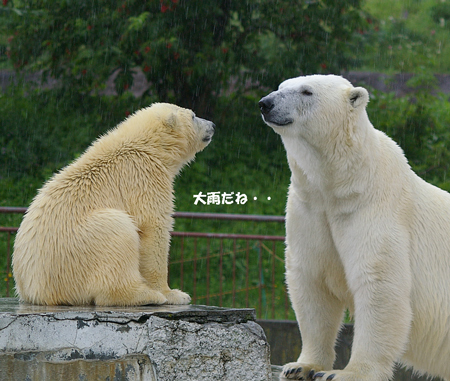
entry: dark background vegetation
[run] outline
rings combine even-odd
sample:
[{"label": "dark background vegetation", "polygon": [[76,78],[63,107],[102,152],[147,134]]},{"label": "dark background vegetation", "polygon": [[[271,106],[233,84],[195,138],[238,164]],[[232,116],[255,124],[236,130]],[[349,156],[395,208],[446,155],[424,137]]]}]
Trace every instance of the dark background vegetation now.
[{"label": "dark background vegetation", "polygon": [[[287,0],[225,0],[213,1],[191,0],[82,0],[78,1],[32,0],[2,0],[0,7],[0,71],[15,72],[15,80],[0,95],[0,206],[27,206],[45,180],[81,154],[95,138],[104,133],[136,110],[157,101],[174,103],[193,109],[198,116],[213,120],[218,127],[213,141],[175,181],[176,210],[180,211],[283,215],[289,178],[289,171],[280,138],[260,119],[257,103],[262,96],[273,90],[286,78],[315,73],[345,74],[352,71],[370,71],[391,74],[408,72],[414,74],[408,84],[410,91],[402,97],[372,89],[368,112],[375,127],[385,131],[402,146],[414,170],[425,179],[450,191],[448,178],[450,115],[447,95],[440,93],[434,74],[449,72],[449,40],[450,3],[427,0],[392,1],[328,0],[291,1]],[[284,235],[282,224],[233,223],[178,220],[176,230],[237,232]],[[247,193],[248,201],[245,205],[194,205],[193,194],[215,191]],[[148,84],[141,96],[137,97],[131,92],[136,72],[144,75]],[[0,226],[19,226],[21,216],[0,215]],[[51,79],[52,86],[44,86],[24,80],[29,73],[38,73],[44,85]],[[114,92],[106,91],[106,81],[114,75]]]},{"label": "dark background vegetation", "polygon": [[[176,181],[177,210],[266,214],[283,214],[289,175],[280,139],[261,121],[257,104],[260,97],[277,86],[281,80],[304,73],[339,71],[354,61],[354,50],[359,42],[353,39],[355,32],[369,26],[357,1],[325,1],[299,2],[266,0],[262,1],[230,1],[205,2],[200,0],[106,1],[6,1],[2,9],[4,62],[15,68],[18,75],[41,70],[44,80],[51,77],[58,80],[57,86],[49,90],[24,85],[12,86],[0,97],[0,177],[1,185],[0,204],[5,205],[28,205],[37,187],[54,172],[81,154],[92,140],[119,122],[135,110],[157,101],[170,102],[191,108],[201,117],[212,119],[218,125],[214,141]],[[240,192],[248,195],[249,201],[246,205],[194,206],[192,195],[201,192]],[[135,98],[129,91],[133,84],[133,75],[139,69],[151,85],[141,97]],[[103,96],[106,81],[114,72],[116,96]],[[255,195],[259,202],[252,202]]]},{"label": "dark background vegetation", "polygon": [[[0,205],[27,206],[40,185],[53,173],[81,154],[91,141],[118,123],[135,110],[156,101],[171,102],[193,109],[199,116],[211,119],[218,125],[214,141],[176,181],[177,210],[266,214],[283,214],[289,173],[280,139],[261,121],[257,104],[261,96],[274,89],[284,79],[302,74],[321,73],[345,73],[351,70],[371,69],[388,72],[402,72],[402,61],[408,61],[408,68],[417,74],[410,82],[411,92],[403,97],[372,91],[368,113],[375,126],[385,131],[402,146],[414,169],[425,179],[450,190],[446,176],[448,165],[448,98],[430,90],[437,85],[432,74],[442,69],[446,54],[445,38],[448,4],[426,1],[394,2],[389,13],[380,1],[290,1],[274,0],[205,2],[200,0],[59,1],[47,0],[21,1],[4,0],[0,8],[0,51],[1,67],[16,70],[18,81],[0,95]],[[249,201],[245,204],[194,206],[192,195],[201,192],[239,192],[248,194]],[[48,78],[57,79],[57,84],[46,90],[20,80],[21,76],[31,72],[41,72],[44,81]],[[130,92],[136,71],[144,74],[149,84],[142,96],[136,97]],[[105,83],[114,74],[115,95],[105,95]],[[407,24],[418,15],[424,20],[419,24]]]}]

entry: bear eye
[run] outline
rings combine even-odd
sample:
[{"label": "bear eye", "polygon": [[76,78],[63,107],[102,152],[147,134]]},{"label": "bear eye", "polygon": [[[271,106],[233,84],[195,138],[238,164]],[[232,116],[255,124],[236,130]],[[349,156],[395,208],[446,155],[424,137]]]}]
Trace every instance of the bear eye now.
[{"label": "bear eye", "polygon": [[304,95],[309,96],[313,95],[311,91],[305,89],[305,91],[304,89],[301,93]]}]

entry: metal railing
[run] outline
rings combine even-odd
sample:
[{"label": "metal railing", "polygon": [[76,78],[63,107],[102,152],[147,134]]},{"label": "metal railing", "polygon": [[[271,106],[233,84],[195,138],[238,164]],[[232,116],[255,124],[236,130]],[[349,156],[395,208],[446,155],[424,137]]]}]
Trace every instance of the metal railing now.
[{"label": "metal railing", "polygon": [[[172,288],[179,288],[191,295],[193,303],[229,307],[252,307],[256,309],[258,318],[283,319],[295,319],[288,298],[284,278],[284,236],[273,235],[173,231],[170,253],[169,283]],[[11,265],[11,257],[14,237],[19,227],[0,227],[0,232],[7,235],[0,234],[0,257],[1,263],[0,274],[4,274],[0,296],[11,296],[13,285]],[[233,214],[176,212],[174,216],[175,220],[184,219],[199,219],[217,221],[250,221],[258,224],[267,223],[270,228],[270,223],[284,223],[284,216],[268,216]],[[27,208],[13,207],[0,207],[0,214],[24,214]]]}]

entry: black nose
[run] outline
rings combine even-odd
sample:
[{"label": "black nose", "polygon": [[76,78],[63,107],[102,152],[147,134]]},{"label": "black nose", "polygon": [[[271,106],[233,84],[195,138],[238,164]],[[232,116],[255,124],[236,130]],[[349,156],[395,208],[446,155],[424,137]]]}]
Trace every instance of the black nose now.
[{"label": "black nose", "polygon": [[261,113],[264,115],[268,114],[274,107],[274,105],[273,98],[269,97],[266,96],[260,100],[258,104],[260,108]]},{"label": "black nose", "polygon": [[212,135],[214,134],[216,126],[213,122],[211,122],[206,132],[211,134]]}]

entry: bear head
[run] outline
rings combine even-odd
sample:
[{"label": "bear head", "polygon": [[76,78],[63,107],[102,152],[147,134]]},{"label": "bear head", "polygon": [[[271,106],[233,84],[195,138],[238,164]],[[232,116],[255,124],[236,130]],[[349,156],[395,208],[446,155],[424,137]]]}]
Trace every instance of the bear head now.
[{"label": "bear head", "polygon": [[[196,153],[204,149],[211,141],[215,130],[215,126],[213,122],[197,117],[193,111],[172,104],[164,103],[155,103],[148,107],[140,110],[128,118],[124,123],[131,125],[134,130],[133,134],[137,134],[145,140],[145,145],[159,147],[152,151],[156,155],[167,165],[171,166],[175,165],[178,170],[185,164],[194,159]],[[123,133],[131,134],[128,128]]]},{"label": "bear head", "polygon": [[312,75],[288,79],[280,84],[279,89],[262,98],[259,103],[263,120],[280,135],[302,138],[314,146],[332,138],[336,139],[340,135],[346,140],[353,139],[353,130],[359,123],[360,117],[367,118],[365,108],[369,100],[369,96],[366,89],[359,87],[353,87],[350,82],[340,76],[330,75]]}]

